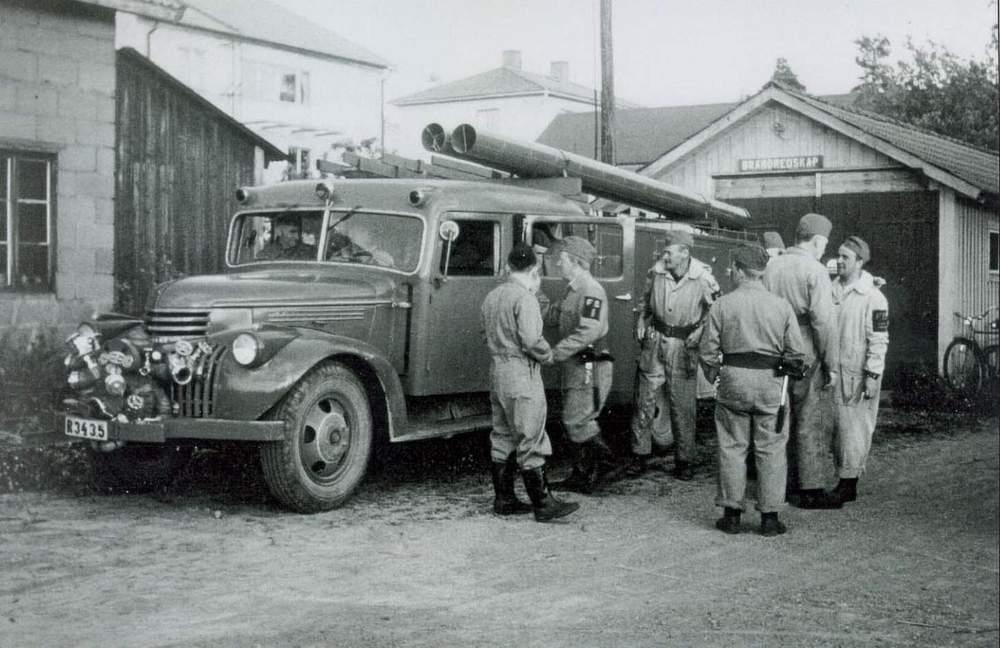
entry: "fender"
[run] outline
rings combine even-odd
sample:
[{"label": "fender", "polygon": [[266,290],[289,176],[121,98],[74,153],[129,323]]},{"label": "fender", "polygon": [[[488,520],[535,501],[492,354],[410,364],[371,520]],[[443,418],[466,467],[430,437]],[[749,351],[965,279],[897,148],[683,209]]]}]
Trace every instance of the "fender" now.
[{"label": "fender", "polygon": [[[340,358],[348,365],[369,370],[379,382],[386,401],[389,438],[394,437],[406,431],[408,423],[402,386],[396,371],[375,347],[355,339],[304,328],[288,327],[289,334],[295,336],[269,359],[258,367],[248,368],[238,365],[229,353],[224,356],[220,376],[215,417],[224,419],[257,420],[270,409],[310,370],[324,360]],[[235,336],[235,331],[224,336],[231,341]],[[360,375],[363,381],[371,376]]]}]

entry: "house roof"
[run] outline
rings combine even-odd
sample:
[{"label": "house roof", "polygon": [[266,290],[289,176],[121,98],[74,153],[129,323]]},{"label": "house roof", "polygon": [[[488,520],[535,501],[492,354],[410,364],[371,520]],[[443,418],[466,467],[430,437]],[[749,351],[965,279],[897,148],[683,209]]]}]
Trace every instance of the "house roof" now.
[{"label": "house roof", "polygon": [[179,0],[77,0],[81,3],[119,11],[138,14],[161,20],[175,21],[179,19],[185,8],[184,4]]},{"label": "house roof", "polygon": [[[511,67],[504,66],[458,80],[446,83],[412,94],[392,100],[393,105],[404,106],[462,101],[510,96],[537,95],[549,94],[594,105],[594,89],[566,80],[560,80],[553,77],[529,72]],[[617,104],[624,107],[634,107],[634,103],[618,99]]]},{"label": "house roof", "polygon": [[[386,60],[363,47],[320,26],[316,22],[266,0],[151,0],[145,2],[182,4],[186,7],[177,23],[188,27],[216,32],[247,40],[259,42],[312,55],[320,55],[382,69],[391,66]],[[125,0],[101,0],[119,3]]]},{"label": "house roof", "polygon": [[[738,102],[628,109],[616,111],[615,116],[614,138],[616,164],[622,166],[641,167],[665,154],[738,106]],[[595,112],[565,113],[557,116],[536,140],[540,143],[590,157],[595,156]],[[825,95],[825,100],[837,105],[853,103],[854,94]]]},{"label": "house roof", "polygon": [[215,119],[226,124],[241,134],[248,140],[263,150],[267,161],[278,161],[287,159],[286,154],[279,148],[253,131],[242,123],[232,117],[134,49],[129,47],[117,49],[117,56],[147,70],[149,74],[158,78],[194,103],[198,105],[209,115]]},{"label": "house roof", "polygon": [[835,105],[822,99],[794,92],[782,86],[778,86],[795,95],[803,101],[895,146],[931,164],[949,172],[982,190],[1000,193],[1000,154],[968,144],[959,140],[938,134],[895,120],[880,115],[855,108]]}]

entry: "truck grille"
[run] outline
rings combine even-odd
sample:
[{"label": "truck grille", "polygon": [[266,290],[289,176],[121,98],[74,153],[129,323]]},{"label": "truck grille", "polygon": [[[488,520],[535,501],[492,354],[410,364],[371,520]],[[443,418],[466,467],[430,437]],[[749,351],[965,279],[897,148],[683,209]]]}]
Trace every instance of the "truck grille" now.
[{"label": "truck grille", "polygon": [[146,313],[145,319],[148,332],[155,338],[164,338],[201,337],[205,335],[209,319],[209,311],[185,311],[151,310]]},{"label": "truck grille", "polygon": [[171,399],[178,407],[177,416],[197,418],[211,417],[214,413],[215,407],[215,398],[217,390],[221,363],[228,347],[224,346],[214,347],[210,353],[201,358],[199,366],[201,371],[196,370],[192,379],[187,385],[181,385],[171,382]]}]

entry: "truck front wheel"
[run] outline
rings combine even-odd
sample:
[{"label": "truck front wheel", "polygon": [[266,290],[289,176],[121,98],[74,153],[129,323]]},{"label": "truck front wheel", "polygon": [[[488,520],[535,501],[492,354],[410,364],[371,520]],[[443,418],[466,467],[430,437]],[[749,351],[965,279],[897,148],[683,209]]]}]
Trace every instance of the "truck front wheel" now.
[{"label": "truck front wheel", "polygon": [[273,495],[284,505],[298,512],[311,513],[329,510],[342,505],[350,496],[364,477],[370,457],[372,444],[372,417],[366,391],[357,376],[343,364],[328,362],[316,367],[295,385],[276,410],[274,418],[285,422],[284,440],[261,445],[261,459],[265,478]]}]

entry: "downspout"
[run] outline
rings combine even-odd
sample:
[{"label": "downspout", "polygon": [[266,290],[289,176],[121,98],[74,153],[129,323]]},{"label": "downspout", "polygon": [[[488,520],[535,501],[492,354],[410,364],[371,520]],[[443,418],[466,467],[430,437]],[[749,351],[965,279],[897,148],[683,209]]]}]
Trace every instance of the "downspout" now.
[{"label": "downspout", "polygon": [[147,31],[145,38],[146,42],[146,57],[151,60],[151,41],[153,33],[158,29],[160,25],[159,21],[154,21],[153,27]]}]

